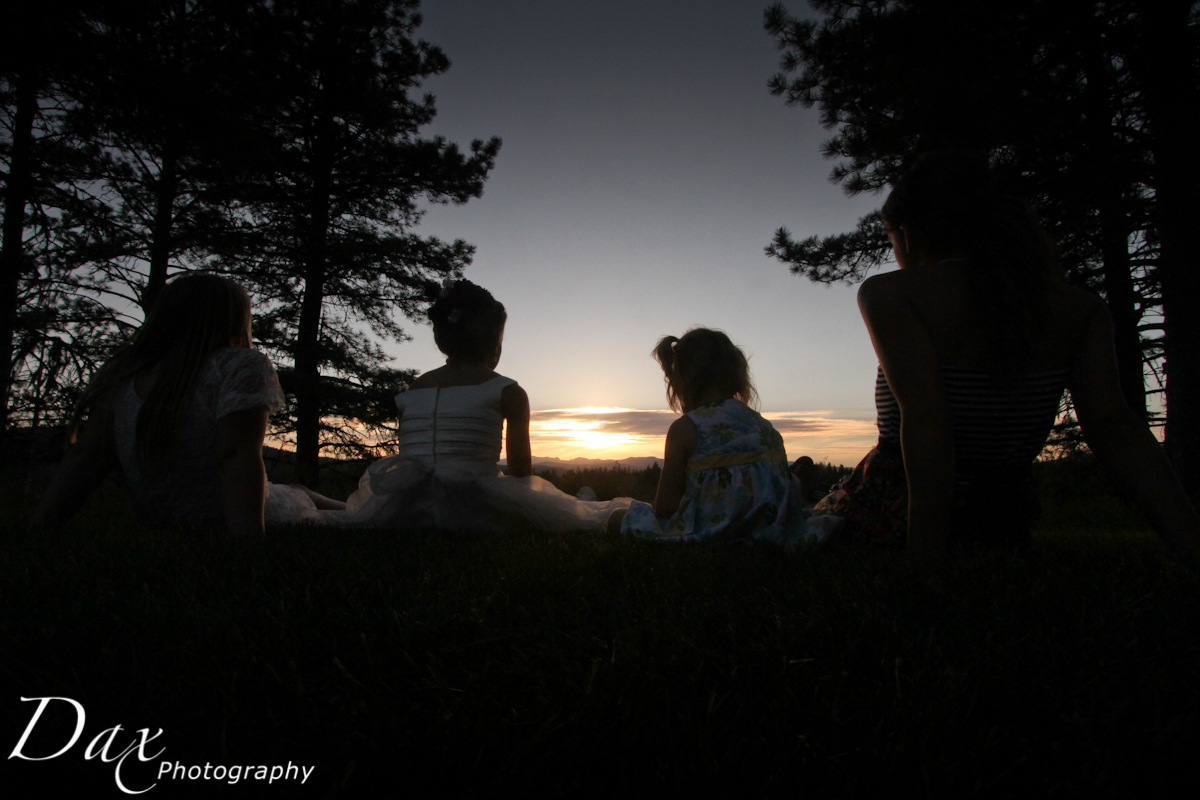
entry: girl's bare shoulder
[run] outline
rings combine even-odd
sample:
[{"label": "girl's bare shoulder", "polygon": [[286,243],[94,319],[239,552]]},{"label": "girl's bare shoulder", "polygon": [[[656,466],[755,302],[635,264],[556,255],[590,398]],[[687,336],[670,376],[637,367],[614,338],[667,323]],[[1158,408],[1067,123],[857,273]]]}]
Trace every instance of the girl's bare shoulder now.
[{"label": "girl's bare shoulder", "polygon": [[[955,261],[914,269],[900,270],[872,275],[861,284],[858,295],[860,305],[882,307],[910,301],[920,307],[929,304],[942,308],[968,299],[973,288],[969,276],[970,267],[963,262]],[[1063,319],[1086,323],[1096,311],[1106,307],[1103,300],[1094,293],[1057,281],[1050,288],[1051,304]]]},{"label": "girl's bare shoulder", "polygon": [[1069,285],[1064,282],[1055,287],[1055,300],[1059,308],[1067,314],[1078,318],[1085,323],[1096,313],[1108,308],[1103,299],[1096,294],[1087,290]]},{"label": "girl's bare shoulder", "polygon": [[527,392],[515,380],[507,379],[511,381],[504,386],[501,392],[501,400],[502,404],[515,404],[515,408],[523,405],[528,410],[529,401]]},{"label": "girl's bare shoulder", "polygon": [[668,438],[683,441],[691,441],[698,438],[698,430],[694,421],[686,413],[674,421],[669,428],[667,434]]},{"label": "girl's bare shoulder", "polygon": [[439,368],[421,374],[407,387],[409,391],[430,388],[434,388],[440,385],[438,381],[438,374],[443,368]]},{"label": "girl's bare shoulder", "polygon": [[422,374],[408,386],[409,391],[430,388],[448,388],[458,386],[465,386],[478,385],[494,379],[500,377],[498,373],[485,367],[472,365],[468,367],[447,365],[429,371]]},{"label": "girl's bare shoulder", "polygon": [[940,264],[936,266],[898,270],[873,275],[864,280],[858,289],[858,304],[866,312],[878,312],[909,303],[920,303],[923,298],[943,294],[960,282],[957,272],[944,269]]},{"label": "girl's bare shoulder", "polygon": [[897,291],[906,291],[909,287],[905,279],[909,276],[908,271],[898,270],[890,272],[875,274],[865,279],[860,285],[858,291],[858,299],[860,304],[870,304],[879,302],[896,296]]}]

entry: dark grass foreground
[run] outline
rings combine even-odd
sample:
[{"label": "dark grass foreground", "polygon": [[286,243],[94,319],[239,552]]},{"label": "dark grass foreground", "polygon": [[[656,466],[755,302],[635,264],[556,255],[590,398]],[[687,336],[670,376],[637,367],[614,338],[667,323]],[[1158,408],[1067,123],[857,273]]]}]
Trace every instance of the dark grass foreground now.
[{"label": "dark grass foreground", "polygon": [[[0,748],[7,757],[36,707],[19,697],[69,696],[86,707],[86,730],[71,751],[49,762],[0,761],[5,789],[68,785],[88,797],[117,795],[112,764],[84,760],[85,744],[104,729],[120,723],[114,756],[140,727],[162,728],[163,755],[149,764],[127,763],[122,773],[133,790],[152,784],[161,759],[186,765],[315,765],[309,784],[163,780],[145,796],[494,796],[512,789],[559,795],[879,796],[905,790],[931,795],[1123,795],[1194,778],[1200,744],[1200,610],[1197,580],[1172,562],[1150,535],[1042,533],[1026,556],[975,552],[936,565],[912,563],[898,554],[842,548],[795,553],[691,548],[582,536],[371,535],[285,530],[260,543],[135,528],[101,499],[61,540],[30,547],[16,539],[21,513],[11,512],[0,549]],[[33,755],[49,754],[69,741],[74,715],[48,712],[26,748]]]}]

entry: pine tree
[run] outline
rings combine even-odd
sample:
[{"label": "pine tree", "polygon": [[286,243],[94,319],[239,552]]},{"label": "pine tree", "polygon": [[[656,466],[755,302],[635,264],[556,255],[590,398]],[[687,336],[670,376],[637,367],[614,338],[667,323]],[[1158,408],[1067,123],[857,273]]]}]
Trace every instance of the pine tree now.
[{"label": "pine tree", "polygon": [[479,195],[499,149],[499,140],[473,141],[469,155],[440,137],[423,140],[416,135],[436,114],[433,96],[410,97],[425,77],[447,70],[449,62],[439,48],[413,38],[420,20],[414,0],[300,0],[264,5],[253,22],[260,62],[243,79],[261,93],[253,127],[263,154],[257,167],[243,172],[232,195],[241,234],[226,240],[220,261],[251,285],[262,305],[255,337],[293,366],[279,370],[287,393],[301,481],[314,485],[321,448],[349,442],[339,434],[338,419],[361,415],[364,404],[379,411],[381,391],[394,394],[399,374],[383,370],[384,353],[364,335],[363,326],[382,338],[403,339],[397,315],[415,317],[444,277],[459,274],[474,252],[468,244],[418,236],[412,230],[421,217],[420,200],[461,203]]},{"label": "pine tree", "polygon": [[90,141],[95,149],[87,181],[79,187],[91,202],[82,207],[73,222],[69,259],[90,273],[113,301],[147,311],[172,272],[196,267],[216,249],[226,229],[227,186],[245,153],[239,109],[252,108],[255,101],[239,78],[246,67],[250,12],[262,4],[232,0],[144,0],[136,3],[103,0],[88,8],[89,29],[83,45],[85,61],[67,88],[75,98],[69,121],[79,137]]},{"label": "pine tree", "polygon": [[15,292],[8,401],[16,423],[61,422],[94,369],[136,324],[172,271],[194,267],[211,254],[225,227],[226,198],[219,192],[237,161],[235,105],[251,106],[234,78],[244,66],[248,3],[231,0],[96,0],[88,3],[55,2],[20,7],[28,24],[5,29],[23,36],[5,51],[4,69],[9,139],[0,143],[10,165],[7,198],[5,264],[20,263],[5,289]]},{"label": "pine tree", "polygon": [[1195,150],[1195,126],[1191,114],[1200,104],[1197,69],[1200,46],[1197,4],[1186,0],[1140,0],[1132,7],[1139,24],[1129,52],[1130,73],[1139,90],[1139,111],[1147,130],[1152,163],[1148,184],[1154,193],[1153,223],[1160,250],[1158,269],[1163,304],[1167,419],[1165,445],[1192,497],[1200,497],[1200,314],[1200,273],[1192,233],[1200,213],[1200,157]]},{"label": "pine tree", "polygon": [[75,392],[101,356],[114,330],[114,316],[94,297],[95,284],[76,272],[61,247],[70,225],[70,212],[81,204],[73,189],[85,173],[89,144],[71,132],[68,120],[73,103],[66,87],[80,69],[80,46],[87,23],[83,3],[71,0],[49,0],[7,8],[0,44],[0,161],[3,165],[3,220],[0,241],[0,374],[4,381],[0,426],[15,422],[34,425],[59,417],[69,409]]}]

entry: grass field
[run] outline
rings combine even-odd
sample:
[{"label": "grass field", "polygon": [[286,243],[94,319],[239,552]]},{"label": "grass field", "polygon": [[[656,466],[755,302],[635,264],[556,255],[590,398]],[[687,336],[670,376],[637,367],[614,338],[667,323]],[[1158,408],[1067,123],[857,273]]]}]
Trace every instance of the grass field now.
[{"label": "grass field", "polygon": [[[53,761],[0,761],[4,787],[67,785],[86,797],[118,796],[112,763],[84,759],[85,747],[102,729],[121,724],[113,756],[144,726],[164,731],[147,751],[166,750],[145,765],[129,757],[121,773],[135,790],[153,784],[161,761],[191,765],[307,765],[315,768],[307,782],[161,779],[147,796],[430,796],[450,793],[486,797],[517,789],[537,795],[872,797],[903,791],[932,796],[1114,796],[1149,792],[1195,775],[1200,735],[1200,613],[1198,582],[1144,532],[1070,530],[1079,509],[1051,516],[1026,555],[980,551],[922,564],[895,553],[836,546],[800,552],[682,547],[606,538],[514,532],[510,536],[339,534],[301,529],[273,531],[265,541],[231,541],[224,536],[137,528],[112,492],[98,497],[58,540],[27,544],[20,534],[29,500],[10,495],[0,545],[0,747],[12,751],[37,706],[19,697],[70,697],[86,708],[86,726],[75,747]],[[53,701],[27,743],[26,754],[46,755],[68,743],[77,718],[64,701]],[[1108,528],[1139,524],[1091,496]]]}]

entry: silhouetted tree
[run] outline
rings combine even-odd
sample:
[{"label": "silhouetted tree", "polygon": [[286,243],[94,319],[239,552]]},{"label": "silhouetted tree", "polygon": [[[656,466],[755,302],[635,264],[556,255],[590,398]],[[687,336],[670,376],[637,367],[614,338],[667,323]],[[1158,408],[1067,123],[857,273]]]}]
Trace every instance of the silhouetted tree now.
[{"label": "silhouetted tree", "polygon": [[172,271],[194,266],[213,251],[227,226],[228,186],[248,150],[241,111],[254,107],[256,99],[240,79],[247,66],[251,12],[263,3],[240,0],[100,0],[89,7],[89,30],[83,46],[86,60],[68,88],[76,100],[69,121],[80,137],[89,138],[96,150],[87,183],[79,188],[92,202],[82,206],[71,228],[69,259],[89,269],[106,291],[131,306],[148,309]]},{"label": "silhouetted tree", "polygon": [[65,86],[79,73],[82,38],[86,23],[83,3],[70,0],[49,0],[39,3],[22,3],[5,10],[4,26],[0,26],[0,161],[3,165],[3,220],[0,241],[0,373],[4,382],[0,425],[8,425],[11,416],[32,425],[58,415],[71,403],[71,393],[99,358],[114,328],[112,314],[87,292],[95,287],[63,258],[60,241],[69,225],[67,209],[79,204],[73,188],[85,173],[89,144],[72,134],[67,123],[72,104]]},{"label": "silhouetted tree", "polygon": [[1196,18],[1197,4],[1186,0],[1138,0],[1131,10],[1138,23],[1128,54],[1131,75],[1139,91],[1139,109],[1145,122],[1153,164],[1149,184],[1153,191],[1156,236],[1160,249],[1158,268],[1163,303],[1167,417],[1165,445],[1193,496],[1200,494],[1200,313],[1200,273],[1193,233],[1200,215],[1200,160],[1195,141],[1195,124],[1191,114],[1200,104],[1197,82],[1200,25]]},{"label": "silhouetted tree", "polygon": [[[882,189],[906,170],[922,151],[945,146],[971,147],[990,153],[999,177],[1011,192],[1030,199],[1058,243],[1069,280],[1102,293],[1112,310],[1123,391],[1132,409],[1146,412],[1145,363],[1157,370],[1157,360],[1166,350],[1168,446],[1194,489],[1200,470],[1181,461],[1200,437],[1200,420],[1192,425],[1192,366],[1199,342],[1184,344],[1197,315],[1177,311],[1199,299],[1189,283],[1195,270],[1172,269],[1165,220],[1195,205],[1195,154],[1187,149],[1181,110],[1195,94],[1196,37],[1189,20],[1194,4],[1028,0],[996,6],[936,0],[818,0],[811,5],[828,15],[821,21],[795,19],[779,4],[766,11],[766,26],[784,52],[781,73],[772,80],[770,89],[790,102],[819,107],[823,124],[837,130],[822,149],[827,157],[842,159],[831,177],[851,194]],[[782,227],[766,251],[815,281],[857,281],[889,258],[889,247],[877,214],[871,214],[852,233],[796,240]],[[1174,256],[1177,265],[1191,256]],[[1188,333],[1171,333],[1180,324]]]},{"label": "silhouetted tree", "polygon": [[418,200],[462,203],[479,195],[500,146],[499,139],[472,142],[469,156],[441,138],[419,139],[416,132],[435,117],[433,96],[410,97],[425,77],[445,71],[450,63],[438,48],[412,37],[420,21],[415,0],[299,0],[268,4],[255,13],[253,49],[261,61],[242,78],[261,92],[256,132],[264,146],[260,169],[240,174],[234,217],[243,227],[221,250],[222,262],[252,285],[262,306],[256,337],[294,364],[280,373],[290,398],[301,481],[314,483],[321,447],[340,443],[329,418],[350,417],[380,382],[384,353],[363,334],[362,325],[382,337],[403,338],[396,316],[420,314],[435,287],[446,276],[460,273],[474,249],[462,241],[447,243],[411,232],[421,216]]},{"label": "silhouetted tree", "polygon": [[0,145],[8,159],[4,257],[9,293],[17,286],[13,317],[7,398],[16,420],[29,424],[51,421],[69,410],[79,387],[152,302],[171,270],[210,253],[223,228],[225,200],[218,190],[235,154],[235,102],[251,103],[238,95],[239,60],[245,60],[246,15],[253,4],[228,0],[94,0],[88,3],[21,4],[15,24],[3,29],[17,37],[4,48],[4,81],[0,91],[9,124]]}]

